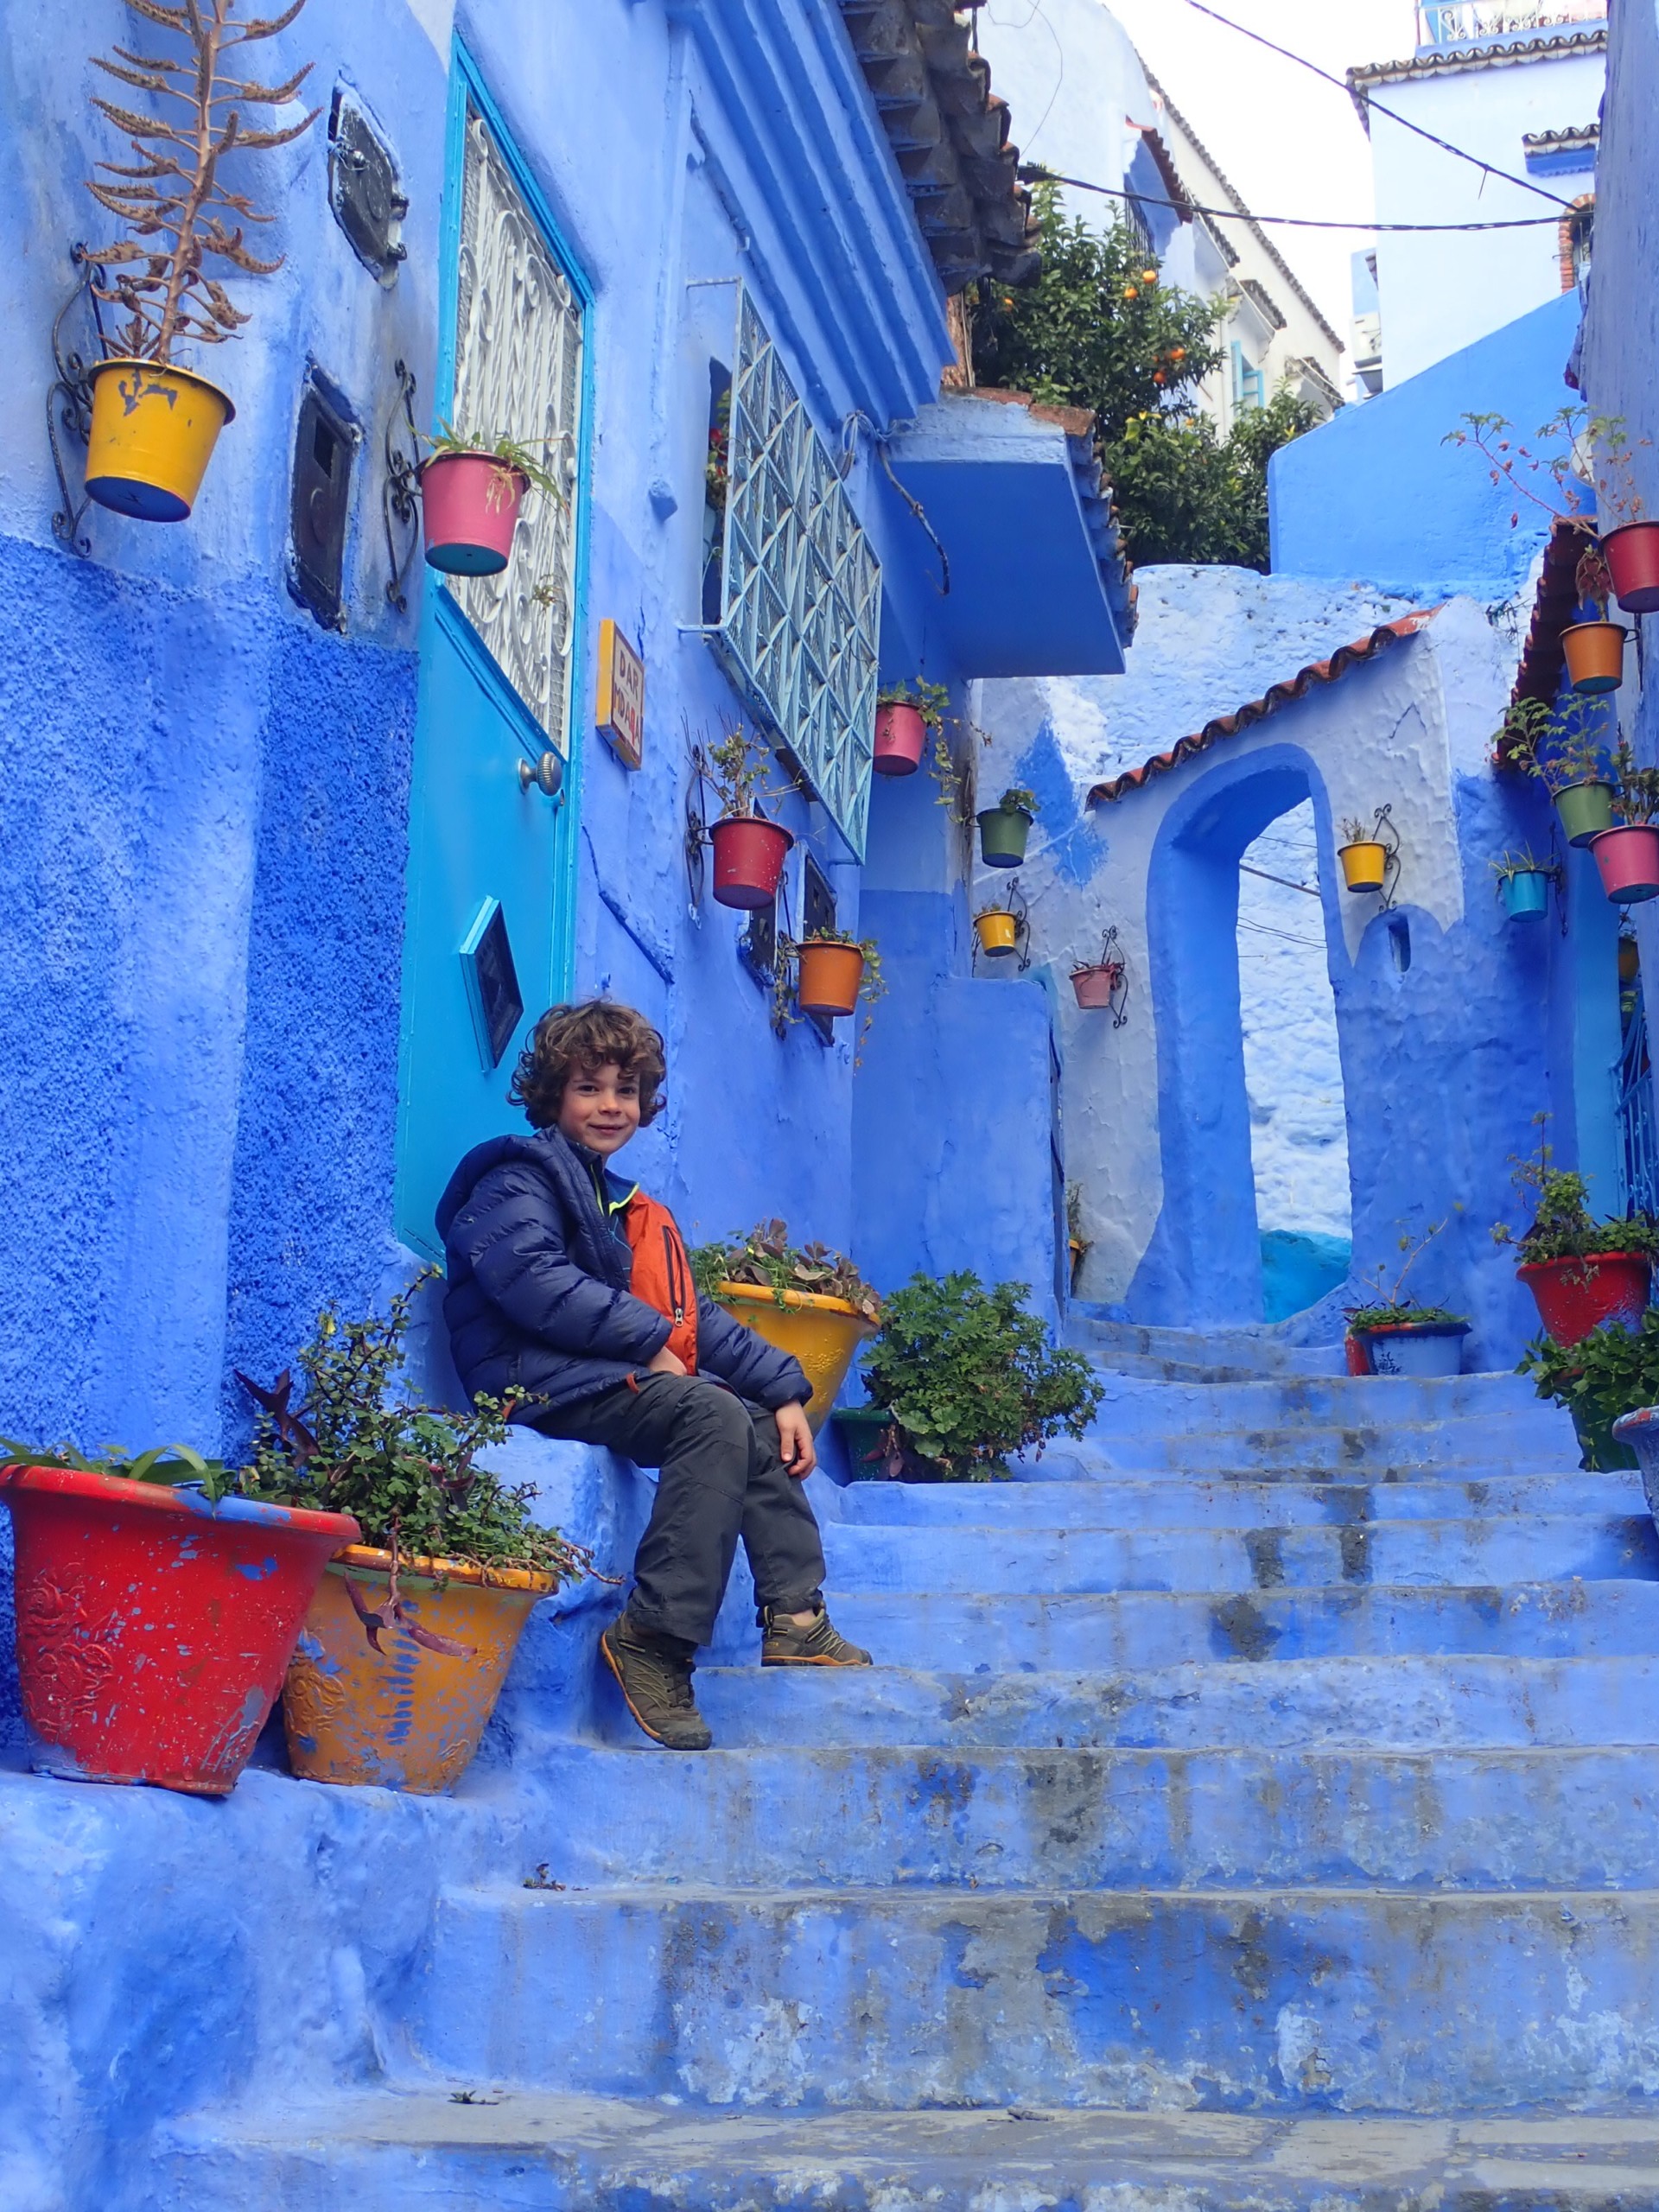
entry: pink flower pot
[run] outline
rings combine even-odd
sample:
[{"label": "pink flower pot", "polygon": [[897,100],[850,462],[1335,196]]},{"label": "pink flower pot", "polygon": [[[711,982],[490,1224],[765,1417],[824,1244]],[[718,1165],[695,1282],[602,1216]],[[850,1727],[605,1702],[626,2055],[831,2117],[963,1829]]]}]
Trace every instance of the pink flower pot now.
[{"label": "pink flower pot", "polygon": [[715,824],[710,832],[714,851],[713,897],[717,903],[741,910],[755,910],[769,905],[776,896],[784,861],[794,841],[791,833],[779,825],[754,817],[726,817]]},{"label": "pink flower pot", "polygon": [[1620,903],[1633,903],[1659,896],[1659,829],[1650,824],[1621,824],[1598,833],[1590,842],[1607,898]]},{"label": "pink flower pot", "polygon": [[873,766],[875,772],[887,776],[906,776],[917,772],[925,747],[927,727],[925,718],[915,707],[896,702],[880,705],[876,715]]},{"label": "pink flower pot", "polygon": [[423,463],[419,473],[426,563],[444,573],[476,576],[500,573],[507,565],[519,511],[530,484],[522,472],[485,453],[436,454]]},{"label": "pink flower pot", "polygon": [[1638,520],[1617,528],[1601,537],[1600,546],[1608,565],[1619,606],[1629,613],[1659,612],[1659,523]]},{"label": "pink flower pot", "polygon": [[1112,962],[1077,968],[1071,973],[1077,1006],[1084,1010],[1111,1010],[1114,993],[1122,983],[1124,970],[1122,963]]}]

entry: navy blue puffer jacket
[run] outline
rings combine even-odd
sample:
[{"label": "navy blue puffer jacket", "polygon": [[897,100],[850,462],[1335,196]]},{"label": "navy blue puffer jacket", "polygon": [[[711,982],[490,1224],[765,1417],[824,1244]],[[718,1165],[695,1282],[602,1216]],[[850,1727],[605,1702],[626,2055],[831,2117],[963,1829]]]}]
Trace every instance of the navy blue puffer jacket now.
[{"label": "navy blue puffer jacket", "polygon": [[[560,1408],[614,1385],[645,1368],[669,1338],[671,1322],[629,1291],[632,1253],[602,1214],[594,1174],[601,1163],[554,1128],[528,1137],[500,1136],[472,1149],[461,1162],[440,1200],[435,1223],[446,1246],[448,1286],[443,1304],[454,1363],[467,1392],[500,1397],[531,1392],[544,1402],[525,1417]],[[769,1411],[810,1397],[810,1387],[799,1364],[702,1297],[698,1305],[698,1367]],[[606,1185],[619,1201],[630,1186],[607,1174]]]}]

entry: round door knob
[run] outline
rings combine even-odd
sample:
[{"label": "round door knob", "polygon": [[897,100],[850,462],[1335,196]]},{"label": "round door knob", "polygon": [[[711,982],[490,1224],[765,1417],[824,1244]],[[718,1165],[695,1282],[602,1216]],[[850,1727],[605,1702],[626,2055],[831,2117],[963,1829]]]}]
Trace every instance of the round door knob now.
[{"label": "round door knob", "polygon": [[550,799],[556,797],[561,790],[563,778],[563,762],[556,753],[550,749],[543,751],[534,764],[521,758],[518,764],[518,774],[522,791],[527,793],[534,787],[538,789]]}]

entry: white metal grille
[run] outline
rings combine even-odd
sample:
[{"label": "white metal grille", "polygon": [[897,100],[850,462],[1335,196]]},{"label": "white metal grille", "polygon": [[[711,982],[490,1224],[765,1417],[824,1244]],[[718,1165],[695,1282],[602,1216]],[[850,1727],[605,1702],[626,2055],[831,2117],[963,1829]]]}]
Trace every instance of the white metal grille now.
[{"label": "white metal grille", "polygon": [[747,290],[740,289],[736,356],[733,381],[719,643],[757,714],[786,747],[858,858],[863,857],[871,772],[880,613],[880,569],[830,456],[816,432]]},{"label": "white metal grille", "polygon": [[582,389],[582,305],[531,213],[482,117],[469,106],[467,118],[458,277],[456,368],[452,422],[458,433],[488,442],[503,433],[537,451],[564,492],[560,501],[532,490],[519,514],[510,563],[498,576],[448,579],[447,585],[520,699],[560,753],[568,754],[575,594],[575,511]]}]

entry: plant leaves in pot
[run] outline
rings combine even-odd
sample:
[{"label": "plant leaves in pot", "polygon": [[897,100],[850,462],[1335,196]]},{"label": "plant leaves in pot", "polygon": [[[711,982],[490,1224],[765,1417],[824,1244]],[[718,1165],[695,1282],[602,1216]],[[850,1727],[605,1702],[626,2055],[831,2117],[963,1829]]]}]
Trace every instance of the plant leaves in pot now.
[{"label": "plant leaves in pot", "polygon": [[1597,833],[1589,842],[1607,898],[1618,903],[1632,905],[1659,895],[1659,830],[1652,819],[1659,809],[1659,770],[1636,767],[1628,741],[1621,740],[1618,753],[1618,784],[1611,805],[1617,819],[1613,826]]},{"label": "plant leaves in pot", "polygon": [[1034,793],[1021,785],[1007,788],[995,808],[982,810],[976,817],[980,830],[982,859],[988,868],[1016,868],[1026,859],[1029,834],[1039,806]]},{"label": "plant leaves in pot", "polygon": [[822,1428],[841,1392],[860,1344],[874,1334],[881,1319],[881,1303],[850,1260],[818,1243],[794,1246],[783,1220],[758,1224],[747,1236],[693,1248],[689,1255],[696,1287],[771,1344],[799,1361],[812,1387],[807,1415],[814,1435]]},{"label": "plant leaves in pot", "polygon": [[874,772],[890,778],[913,774],[921,764],[930,732],[940,729],[949,704],[948,687],[918,678],[883,687],[878,695],[872,766]]},{"label": "plant leaves in pot", "polygon": [[419,471],[425,562],[440,572],[473,577],[499,574],[507,567],[522,505],[531,490],[558,503],[563,498],[555,477],[531,448],[509,435],[458,434],[445,423]]},{"label": "plant leaves in pot", "polygon": [[1399,1236],[1398,1249],[1405,1255],[1390,1287],[1382,1263],[1376,1268],[1374,1280],[1364,1279],[1376,1295],[1370,1301],[1346,1308],[1349,1338],[1363,1351],[1368,1373],[1425,1379],[1454,1376],[1461,1371],[1462,1342],[1470,1327],[1467,1319],[1440,1306],[1424,1305],[1403,1297],[1404,1281],[1423,1253],[1446,1228],[1449,1216],[1414,1238],[1408,1232]]},{"label": "plant leaves in pot", "polygon": [[1519,853],[1507,851],[1488,864],[1507,917],[1512,920],[1542,918],[1548,912],[1549,887],[1558,873],[1554,863],[1539,860],[1528,847]]},{"label": "plant leaves in pot", "polygon": [[1619,688],[1623,682],[1624,654],[1631,633],[1609,618],[1609,602],[1614,589],[1600,544],[1592,540],[1580,555],[1574,582],[1580,606],[1592,608],[1592,615],[1572,623],[1560,632],[1568,678],[1575,693],[1599,696]]},{"label": "plant leaves in pot", "polygon": [[1532,1292],[1545,1332],[1558,1344],[1567,1347],[1605,1325],[1635,1329],[1649,1305],[1653,1256],[1659,1249],[1659,1227],[1645,1214],[1598,1223],[1589,1212],[1587,1185],[1580,1175],[1554,1167],[1552,1146],[1543,1141],[1531,1158],[1514,1161],[1513,1183],[1522,1199],[1533,1206],[1533,1220],[1518,1239],[1505,1221],[1493,1225],[1494,1242],[1516,1247],[1518,1279]]},{"label": "plant leaves in pot", "polygon": [[762,815],[758,788],[766,770],[766,753],[763,741],[736,723],[698,761],[714,785],[722,812],[709,831],[714,856],[712,894],[716,903],[741,911],[753,911],[770,906],[776,898],[785,861],[795,841],[791,832]]},{"label": "plant leaves in pot", "polygon": [[450,1788],[470,1763],[494,1708],[523,1628],[537,1601],[593,1567],[589,1554],[531,1517],[532,1489],[506,1484],[480,1456],[505,1441],[513,1406],[481,1396],[463,1414],[401,1400],[396,1389],[415,1297],[438,1270],[427,1269],[391,1302],[387,1315],[349,1323],[327,1308],[296,1362],[304,1382],[303,1404],[295,1407],[293,1376],[285,1372],[268,1389],[238,1376],[260,1408],[252,1475],[264,1489],[353,1514],[365,1539],[335,1554],[312,1602],[283,1691],[284,1723],[293,1770],[313,1780],[434,1793]]}]

